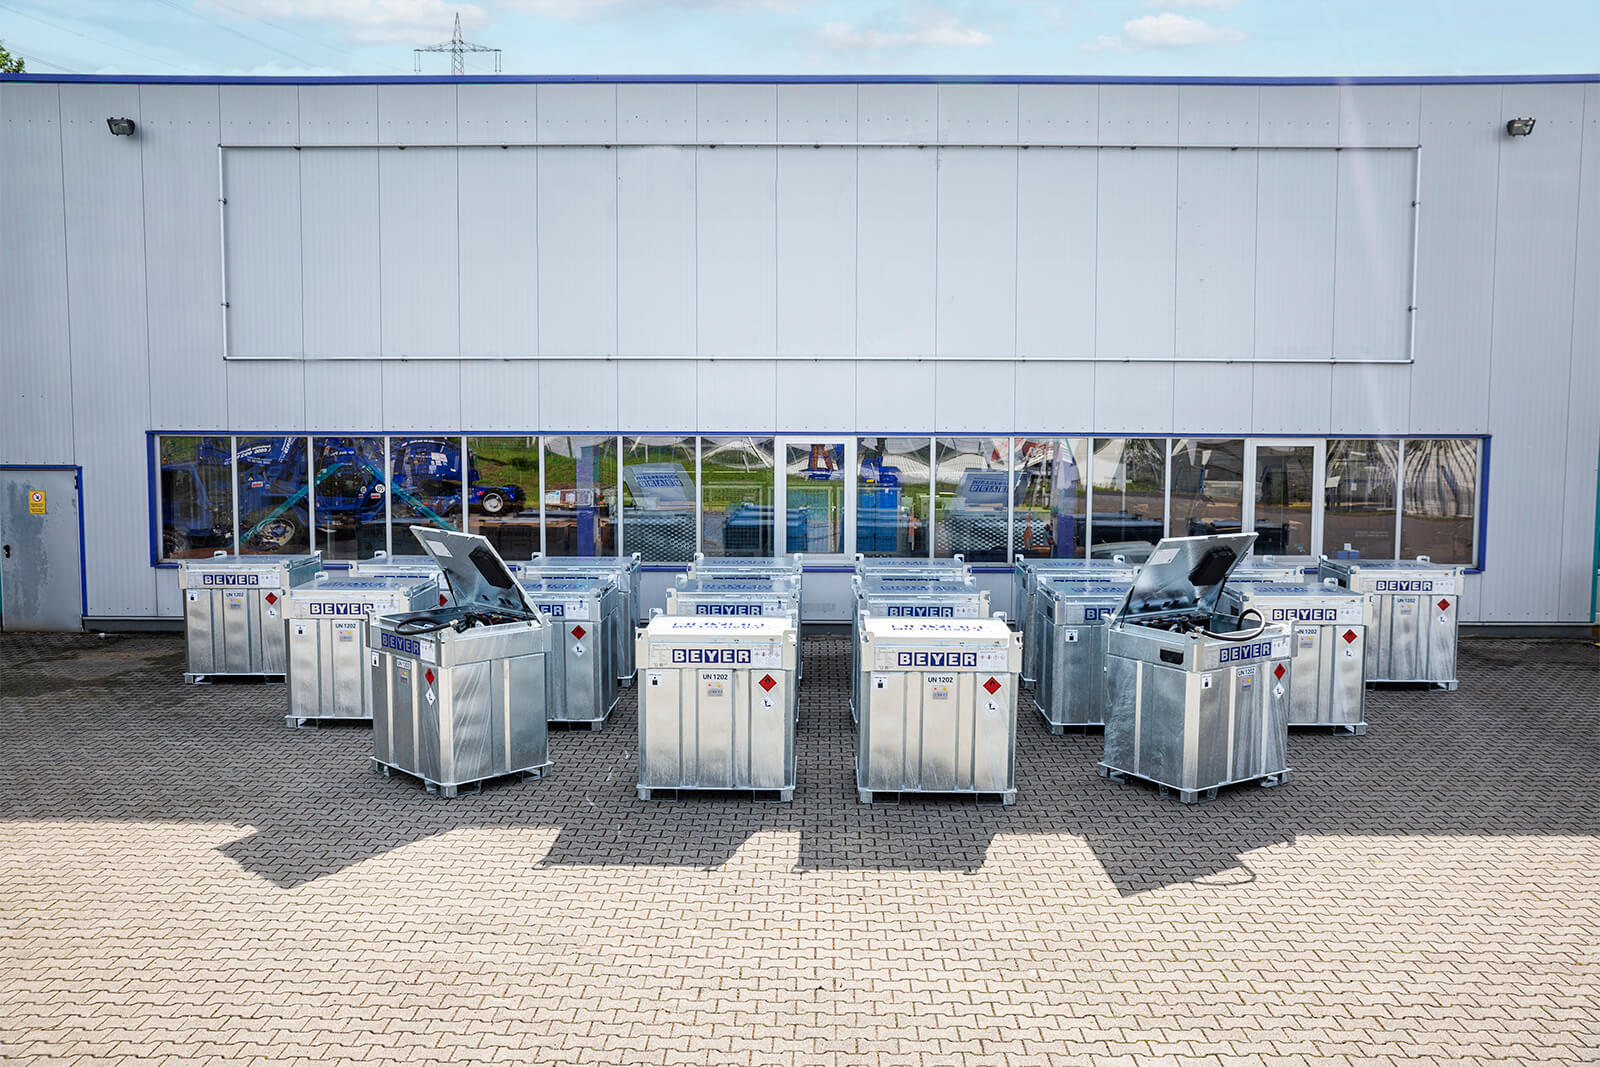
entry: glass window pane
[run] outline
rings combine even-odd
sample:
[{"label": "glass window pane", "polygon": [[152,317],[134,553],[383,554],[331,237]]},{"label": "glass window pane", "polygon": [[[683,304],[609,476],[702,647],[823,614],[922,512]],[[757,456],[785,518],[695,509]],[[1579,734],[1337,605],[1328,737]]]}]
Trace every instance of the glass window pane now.
[{"label": "glass window pane", "polygon": [[547,553],[552,556],[607,556],[616,554],[614,519],[617,505],[617,472],[616,437],[601,435],[568,435],[543,437],[545,481],[544,517]]},{"label": "glass window pane", "polygon": [[[316,544],[326,559],[341,560],[366,559],[387,548],[386,533],[387,490],[384,477],[384,438],[376,437],[325,437],[313,439],[316,478],[314,500],[314,517],[317,530]],[[397,551],[407,551],[397,543]]]},{"label": "glass window pane", "polygon": [[702,437],[701,441],[702,505],[701,551],[707,556],[770,556],[774,554],[774,510],[776,486],[773,437]]},{"label": "glass window pane", "polygon": [[1253,550],[1261,555],[1310,556],[1316,552],[1311,540],[1314,497],[1315,444],[1255,445],[1254,531],[1258,535]]},{"label": "glass window pane", "polygon": [[819,555],[844,553],[844,520],[846,479],[844,444],[832,442],[790,443],[786,448],[786,551]]},{"label": "glass window pane", "polygon": [[394,437],[390,438],[391,464],[392,521],[394,525],[393,547],[396,555],[421,553],[424,549],[408,531],[413,524],[451,530],[460,529],[462,506],[462,469],[459,437],[430,436],[426,437]]},{"label": "glass window pane", "polygon": [[1395,497],[1398,469],[1399,444],[1392,440],[1358,439],[1327,441],[1326,480],[1324,490],[1324,554],[1337,559],[1392,559],[1395,555]]},{"label": "glass window pane", "polygon": [[858,442],[859,476],[855,550],[868,557],[927,556],[930,494],[929,437],[859,437]]},{"label": "glass window pane", "polygon": [[161,539],[162,559],[205,558],[218,550],[233,550],[233,488],[229,437],[162,437],[158,438]]},{"label": "glass window pane", "polygon": [[534,436],[487,436],[468,438],[469,531],[485,536],[505,560],[529,560],[539,551],[539,457],[538,438]]},{"label": "glass window pane", "polygon": [[1242,440],[1177,439],[1173,442],[1170,532],[1174,536],[1193,536],[1240,532],[1242,528],[1244,445]]},{"label": "glass window pane", "polygon": [[961,555],[969,562],[1006,562],[1008,506],[1013,483],[1009,470],[1009,439],[984,437],[943,437],[935,439],[935,556]]},{"label": "glass window pane", "polygon": [[1403,508],[1400,556],[1406,559],[1425,554],[1436,562],[1474,564],[1474,539],[1480,443],[1479,439],[1407,439],[1404,451]]},{"label": "glass window pane", "polygon": [[1121,555],[1133,563],[1143,562],[1164,533],[1166,461],[1167,440],[1159,438],[1096,438],[1092,463],[1093,509],[1091,557],[1103,559]]},{"label": "glass window pane", "polygon": [[1021,557],[1085,558],[1087,530],[1087,494],[1090,448],[1089,438],[1015,439],[1013,446],[1020,487],[1016,512],[1015,553]]},{"label": "glass window pane", "polygon": [[643,561],[668,562],[689,562],[695,552],[695,514],[698,503],[695,476],[695,438],[654,436],[623,438],[623,499],[622,554],[640,553]]},{"label": "glass window pane", "polygon": [[255,437],[238,439],[238,495],[241,526],[240,551],[247,554],[301,553],[309,551],[310,539],[308,508],[306,437]]}]

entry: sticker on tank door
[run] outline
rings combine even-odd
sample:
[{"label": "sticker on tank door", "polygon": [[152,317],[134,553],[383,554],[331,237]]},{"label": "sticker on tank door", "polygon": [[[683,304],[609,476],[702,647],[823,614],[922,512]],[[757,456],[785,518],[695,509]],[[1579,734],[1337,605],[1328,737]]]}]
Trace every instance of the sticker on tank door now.
[{"label": "sticker on tank door", "polygon": [[1239,668],[1237,675],[1241,689],[1246,690],[1252,689],[1254,685],[1256,672],[1256,667]]},{"label": "sticker on tank door", "polygon": [[303,637],[307,634],[308,625],[303,622],[296,621],[292,623],[294,636],[299,637]]},{"label": "sticker on tank door", "polygon": [[1209,673],[1201,675],[1201,681],[1202,689],[1208,689],[1212,688],[1213,680],[1213,675]]},{"label": "sticker on tank door", "polygon": [[358,624],[346,622],[346,623],[335,623],[335,631],[337,639],[340,643],[351,643],[355,640],[358,628]]},{"label": "sticker on tank door", "polygon": [[422,639],[419,641],[420,649],[420,655],[423,660],[430,663],[436,663],[437,659],[436,642],[431,639]]},{"label": "sticker on tank door", "polygon": [[874,689],[883,690],[887,688],[887,676],[882,674],[875,674],[873,678]]},{"label": "sticker on tank door", "polygon": [[1396,598],[1395,607],[1399,614],[1409,616],[1416,613],[1416,603],[1414,599],[1408,598]]},{"label": "sticker on tank door", "polygon": [[199,601],[200,595],[198,591],[192,590],[187,593],[187,600],[192,603]]},{"label": "sticker on tank door", "polygon": [[663,677],[661,672],[652,671],[647,673],[647,684],[651,687],[658,687],[662,685]]},{"label": "sticker on tank door", "polygon": [[1063,640],[1067,643],[1076,643],[1079,639],[1079,633],[1077,629],[1067,629],[1063,631]]},{"label": "sticker on tank door", "polygon": [[703,671],[700,676],[704,687],[704,695],[709,698],[719,698],[725,695],[727,690],[731,685],[731,673],[720,671]]},{"label": "sticker on tank door", "polygon": [[1314,648],[1316,639],[1318,632],[1318,628],[1314,627],[1297,627],[1295,631],[1298,641],[1298,647],[1302,649],[1307,649]]},{"label": "sticker on tank door", "polygon": [[409,684],[411,675],[411,661],[407,660],[401,660],[396,663],[397,669],[397,678],[399,682]]},{"label": "sticker on tank door", "polygon": [[380,653],[375,650],[370,650],[370,666],[375,668],[380,665]]},{"label": "sticker on tank door", "polygon": [[244,607],[245,601],[245,596],[241,593],[225,593],[225,608],[230,609],[239,609]]}]

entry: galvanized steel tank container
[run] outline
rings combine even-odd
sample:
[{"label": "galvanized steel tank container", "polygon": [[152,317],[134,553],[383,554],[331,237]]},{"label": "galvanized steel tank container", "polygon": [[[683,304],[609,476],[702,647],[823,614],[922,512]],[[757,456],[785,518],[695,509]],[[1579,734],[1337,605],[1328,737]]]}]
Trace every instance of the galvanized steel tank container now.
[{"label": "galvanized steel tank container", "polygon": [[[374,619],[369,625],[374,761],[387,773],[394,769],[421,779],[429,790],[451,798],[464,788],[501,776],[541,777],[550,764],[545,708],[550,631],[485,537],[413,527],[424,545],[438,559],[452,594],[453,606],[420,613]],[[473,613],[492,613],[499,621],[458,631],[453,627]],[[427,633],[417,628],[441,626]]]},{"label": "galvanized steel tank container", "polygon": [[585,726],[600,730],[618,702],[619,688],[604,627],[606,597],[616,595],[616,585],[608,579],[557,579],[524,577],[520,582],[525,599],[540,612],[551,631],[550,652],[546,661],[547,690],[546,721]]},{"label": "galvanized steel tank container", "polygon": [[804,680],[804,632],[802,622],[802,576],[786,572],[766,577],[753,574],[724,574],[702,570],[700,576],[679,575],[675,585],[666,591],[666,614],[717,617],[778,617],[790,619],[797,629],[797,680]]},{"label": "galvanized steel tank container", "polygon": [[1021,650],[1020,638],[1001,619],[911,620],[868,617],[860,626],[859,724],[856,755],[858,795],[863,803],[893,799],[904,793],[961,793],[1011,804],[1016,800],[1015,760],[1016,716]]},{"label": "galvanized steel tank container", "polygon": [[1019,558],[1013,568],[1012,609],[1016,626],[1024,635],[1022,676],[1025,683],[1035,684],[1039,678],[1040,634],[1035,625],[1039,614],[1038,583],[1047,576],[1064,575],[1082,579],[1131,582],[1136,567],[1120,556],[1110,559]]},{"label": "galvanized steel tank container", "polygon": [[286,600],[291,590],[315,578],[321,572],[321,553],[298,555],[235,555],[218,551],[212,558],[185,561],[179,572],[179,585],[184,594],[187,668],[184,681],[197,684],[218,677],[279,677],[287,671]]},{"label": "galvanized steel tank container", "polygon": [[1363,597],[1328,580],[1323,584],[1249,584],[1235,588],[1231,578],[1219,601],[1219,611],[1237,618],[1247,610],[1254,610],[1270,623],[1287,623],[1292,629],[1292,696],[1288,725],[1330,727],[1336,731],[1358,735],[1366,732],[1363,668],[1367,647]]},{"label": "galvanized steel tank container", "polygon": [[615,598],[608,600],[605,615],[607,639],[612,651],[611,661],[619,682],[624,687],[633,686],[636,673],[635,632],[642,616],[641,575],[641,555],[637,552],[625,557],[554,557],[542,555],[523,565],[523,574],[529,577],[566,578],[606,578],[614,582],[617,590]]},{"label": "galvanized steel tank container", "polygon": [[858,574],[852,581],[855,597],[855,609],[852,616],[851,707],[852,724],[859,724],[861,623],[868,617],[911,619],[980,619],[990,617],[989,594],[969,578],[964,581],[873,577],[864,579]]},{"label": "galvanized steel tank container", "polygon": [[[1108,630],[1107,673],[1109,700],[1101,774],[1113,778],[1138,777],[1175,792],[1184,803],[1211,796],[1222,786],[1251,781],[1276,786],[1289,778],[1286,750],[1293,681],[1289,626],[1283,623],[1265,623],[1247,640],[1231,639],[1231,620],[1217,612],[1217,602],[1228,574],[1256,539],[1254,533],[1163,539],[1140,570]],[[1178,629],[1182,624],[1211,631]]]},{"label": "galvanized steel tank container", "polygon": [[[395,556],[378,550],[370,559],[353,561],[349,565],[348,573],[355,576],[406,579],[434,579],[438,585],[438,606],[445,607],[453,604],[448,586],[438,565],[427,555],[412,554]],[[513,576],[520,575],[522,564],[507,561],[504,565]]]},{"label": "galvanized steel tank container", "polygon": [[638,794],[641,799],[674,799],[682,790],[740,790],[784,801],[792,800],[796,784],[795,719],[791,709],[795,682],[797,630],[788,619],[773,617],[737,618],[657,615],[639,632],[638,643],[644,678],[639,690]]},{"label": "galvanized steel tank container", "polygon": [[856,574],[865,579],[878,578],[896,578],[926,580],[946,580],[963,581],[972,577],[971,569],[962,555],[958,554],[948,557],[931,558],[913,557],[868,557],[858,552],[856,556],[855,566]]},{"label": "galvanized steel tank container", "polygon": [[1366,658],[1365,678],[1368,683],[1400,682],[1431,683],[1451,691],[1457,688],[1458,616],[1464,569],[1460,565],[1436,564],[1424,556],[1413,560],[1336,560],[1323,556],[1320,574],[1364,596],[1369,645]]},{"label": "galvanized steel tank container", "polygon": [[372,720],[367,624],[371,618],[422,611],[437,606],[439,584],[435,578],[405,578],[339,577],[326,574],[290,590],[287,607],[288,685],[288,726],[297,727],[328,720]]},{"label": "galvanized steel tank container", "polygon": [[1033,701],[1053,733],[1059,734],[1070,728],[1102,727],[1106,721],[1108,694],[1106,678],[1107,629],[1110,620],[1128,594],[1129,582],[1083,580],[1072,572],[1044,575],[1035,584],[1038,609],[1032,631],[1039,641],[1039,674]]}]

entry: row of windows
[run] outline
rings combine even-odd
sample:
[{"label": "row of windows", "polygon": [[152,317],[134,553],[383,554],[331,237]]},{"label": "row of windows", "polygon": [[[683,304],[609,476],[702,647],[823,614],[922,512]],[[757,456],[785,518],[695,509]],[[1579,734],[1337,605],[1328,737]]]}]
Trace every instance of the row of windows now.
[{"label": "row of windows", "polygon": [[1255,530],[1260,553],[1303,556],[1414,557],[1476,565],[1481,438],[1404,439],[896,436],[618,436],[612,435],[156,436],[158,554],[167,560],[205,556],[220,548],[252,554],[320,550],[334,560],[419,551],[406,527],[421,523],[484,534],[509,558],[640,553],[647,562],[686,563],[697,550],[711,556],[789,553],[912,556],[964,554],[969,561],[1005,563],[1019,556],[1143,558],[1161,536]]}]

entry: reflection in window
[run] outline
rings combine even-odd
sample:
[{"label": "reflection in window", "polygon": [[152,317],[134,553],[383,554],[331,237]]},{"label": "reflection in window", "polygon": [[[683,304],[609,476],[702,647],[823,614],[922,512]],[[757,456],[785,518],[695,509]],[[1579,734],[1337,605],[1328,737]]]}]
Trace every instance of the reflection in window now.
[{"label": "reflection in window", "polygon": [[785,453],[786,509],[785,553],[802,552],[819,555],[838,554],[844,551],[844,520],[846,476],[845,444],[830,442],[811,442],[787,444]]},{"label": "reflection in window", "polygon": [[1008,516],[1013,482],[1009,470],[1009,439],[984,437],[943,437],[935,439],[935,554],[939,556],[961,555],[969,562],[1005,562],[1008,557]]},{"label": "reflection in window", "polygon": [[387,491],[384,472],[384,438],[374,437],[322,437],[312,439],[315,462],[314,512],[316,543],[326,559],[344,560],[367,559],[387,547]]},{"label": "reflection in window", "polygon": [[1014,452],[1019,484],[1014,552],[1018,556],[1063,558],[1084,558],[1087,535],[1087,492],[1090,448],[1088,438],[1015,439]]},{"label": "reflection in window", "polygon": [[617,484],[616,437],[603,435],[544,436],[545,499],[544,503],[546,552],[552,556],[616,555],[615,527]]},{"label": "reflection in window", "polygon": [[707,556],[769,556],[774,554],[774,506],[776,486],[773,437],[734,436],[701,438],[702,508],[701,551]]},{"label": "reflection in window", "polygon": [[240,552],[247,554],[303,553],[309,550],[310,541],[307,437],[256,437],[238,439],[237,468],[237,488],[241,529]]},{"label": "reflection in window", "polygon": [[1093,506],[1094,512],[1091,524],[1092,558],[1106,559],[1121,555],[1131,563],[1141,563],[1164,534],[1167,440],[1155,438],[1096,438],[1092,464]]},{"label": "reflection in window", "polygon": [[695,437],[659,437],[623,438],[622,492],[623,496],[622,551],[625,556],[637,552],[647,562],[689,562],[695,552],[695,517],[698,504],[695,474]]},{"label": "reflection in window", "polygon": [[391,437],[391,510],[395,532],[393,543],[395,554],[415,554],[423,550],[408,528],[414,524],[449,530],[460,530],[462,510],[462,467],[459,437],[428,436],[424,437]]},{"label": "reflection in window", "polygon": [[1403,507],[1400,556],[1408,559],[1424,554],[1436,562],[1475,564],[1474,540],[1480,441],[1475,439],[1408,439],[1404,445]]},{"label": "reflection in window", "polygon": [[158,438],[161,557],[172,559],[208,557],[218,550],[233,551],[233,485],[231,467],[231,438],[223,437],[162,437]]},{"label": "reflection in window", "polygon": [[1324,500],[1323,552],[1331,558],[1393,559],[1395,555],[1395,498],[1400,448],[1395,440],[1358,439],[1354,440],[1328,440]]},{"label": "reflection in window", "polygon": [[528,560],[540,551],[539,494],[539,450],[537,436],[486,436],[468,438],[468,519],[470,531],[485,536],[505,560]]},{"label": "reflection in window", "polygon": [[928,553],[927,533],[930,525],[930,438],[874,436],[858,438],[858,489],[856,531],[856,551],[868,557],[924,556]]},{"label": "reflection in window", "polygon": [[1171,468],[1171,500],[1170,531],[1173,536],[1194,536],[1240,532],[1242,527],[1244,444],[1242,440],[1177,439],[1173,442]]}]

